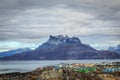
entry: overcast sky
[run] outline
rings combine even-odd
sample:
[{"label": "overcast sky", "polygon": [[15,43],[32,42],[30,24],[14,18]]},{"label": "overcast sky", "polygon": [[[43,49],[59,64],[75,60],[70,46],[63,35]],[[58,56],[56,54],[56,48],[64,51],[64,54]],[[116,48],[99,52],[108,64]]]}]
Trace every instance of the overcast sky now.
[{"label": "overcast sky", "polygon": [[26,47],[35,48],[48,39],[49,35],[59,35],[59,34],[71,36],[75,36],[80,38],[82,42],[88,44],[97,49],[106,49],[110,46],[114,46],[118,44],[120,44],[120,0],[0,0],[0,51],[3,51],[18,48]]}]

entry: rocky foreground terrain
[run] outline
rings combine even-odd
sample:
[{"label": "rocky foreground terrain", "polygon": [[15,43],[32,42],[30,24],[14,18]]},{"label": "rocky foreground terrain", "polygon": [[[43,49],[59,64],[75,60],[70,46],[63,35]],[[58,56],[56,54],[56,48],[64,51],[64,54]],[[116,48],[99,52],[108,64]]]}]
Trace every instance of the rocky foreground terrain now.
[{"label": "rocky foreground terrain", "polygon": [[101,69],[101,72],[99,68],[101,67],[102,68],[106,66],[98,66],[98,68],[96,68],[90,71],[89,69],[89,72],[86,68],[82,68],[82,73],[80,68],[76,71],[77,68],[65,67],[61,67],[49,66],[47,67],[41,68],[37,68],[37,69],[31,72],[23,73],[17,73],[1,74],[0,76],[0,80],[120,80],[120,71],[107,72],[103,72]]}]

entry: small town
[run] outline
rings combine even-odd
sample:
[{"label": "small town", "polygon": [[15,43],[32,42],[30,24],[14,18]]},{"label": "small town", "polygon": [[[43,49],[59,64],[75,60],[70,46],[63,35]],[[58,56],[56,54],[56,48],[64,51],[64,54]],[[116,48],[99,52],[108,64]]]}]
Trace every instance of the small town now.
[{"label": "small town", "polygon": [[0,80],[120,80],[120,62],[103,62],[99,64],[97,62],[96,64],[90,63],[85,64],[81,63],[74,63],[72,64],[62,63],[51,66],[47,66],[42,68],[38,68],[35,70],[30,72],[22,73],[17,72],[15,73],[1,74],[0,76]]}]

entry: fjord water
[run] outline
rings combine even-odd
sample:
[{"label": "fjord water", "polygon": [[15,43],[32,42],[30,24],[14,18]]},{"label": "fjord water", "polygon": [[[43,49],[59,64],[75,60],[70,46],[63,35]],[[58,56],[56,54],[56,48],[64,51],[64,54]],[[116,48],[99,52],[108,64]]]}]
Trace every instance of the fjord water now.
[{"label": "fjord water", "polygon": [[27,72],[35,70],[37,68],[43,67],[47,66],[52,65],[63,63],[94,63],[109,62],[113,62],[120,61],[120,59],[112,59],[110,60],[51,60],[47,61],[49,60],[39,61],[0,61],[0,74],[8,73],[15,72]]}]

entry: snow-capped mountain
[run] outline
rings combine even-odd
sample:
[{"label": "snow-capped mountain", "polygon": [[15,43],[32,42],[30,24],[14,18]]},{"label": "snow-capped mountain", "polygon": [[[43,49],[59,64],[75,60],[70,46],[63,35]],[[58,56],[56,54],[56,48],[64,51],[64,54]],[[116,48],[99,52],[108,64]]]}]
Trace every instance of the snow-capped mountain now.
[{"label": "snow-capped mountain", "polygon": [[111,51],[115,52],[119,54],[120,54],[120,45],[116,46],[118,47],[109,47],[108,50]]},{"label": "snow-capped mountain", "polygon": [[0,57],[10,56],[15,54],[24,52],[28,51],[32,51],[31,50],[30,48],[18,48],[20,49],[16,49],[3,52],[0,52]]},{"label": "snow-capped mountain", "polygon": [[93,48],[89,45],[83,44],[79,38],[75,37],[71,37],[60,35],[56,36],[52,36],[52,34],[47,41],[34,50],[33,51],[25,52],[13,55],[9,57],[5,57],[0,59],[3,60],[72,60],[87,59],[120,59],[120,55],[114,52],[108,51],[99,51]]}]

